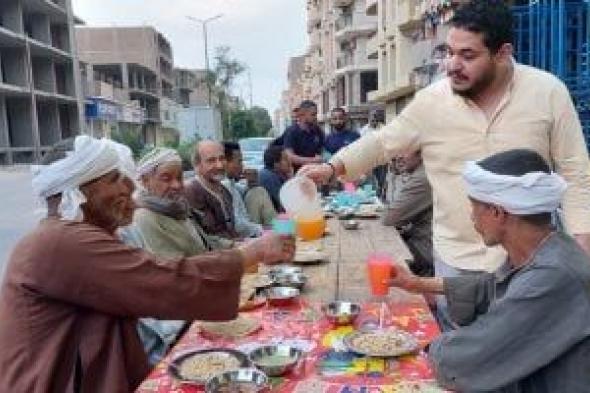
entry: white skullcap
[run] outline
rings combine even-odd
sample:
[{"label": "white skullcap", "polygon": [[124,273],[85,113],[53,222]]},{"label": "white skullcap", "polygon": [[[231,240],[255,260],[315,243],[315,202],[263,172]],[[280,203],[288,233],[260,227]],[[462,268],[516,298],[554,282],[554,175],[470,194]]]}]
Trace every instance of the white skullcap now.
[{"label": "white skullcap", "polygon": [[160,165],[167,163],[182,163],[182,159],[175,149],[158,147],[149,152],[139,161],[137,170],[139,177],[150,173]]},{"label": "white skullcap", "polygon": [[32,167],[34,176],[32,182],[33,190],[36,196],[42,199],[46,206],[45,199],[61,193],[61,201],[59,205],[59,213],[63,219],[72,220],[83,220],[80,205],[87,200],[78,187],[101,177],[120,166],[120,157],[112,141],[104,139],[99,140],[82,134],[75,139],[73,151],[67,153],[66,157],[49,165]]},{"label": "white skullcap", "polygon": [[478,201],[499,206],[503,208],[508,212],[515,215],[529,215],[552,212],[556,210],[560,204],[567,185],[564,179],[556,173],[533,172],[520,176],[501,175],[486,170],[473,161],[468,161],[465,166],[463,176],[466,186],[467,194],[472,198]]}]

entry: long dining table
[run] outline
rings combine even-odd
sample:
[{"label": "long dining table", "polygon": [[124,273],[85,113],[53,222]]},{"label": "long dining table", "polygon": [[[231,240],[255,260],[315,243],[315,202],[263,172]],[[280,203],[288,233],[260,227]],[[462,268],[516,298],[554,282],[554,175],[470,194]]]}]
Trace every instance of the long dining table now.
[{"label": "long dining table", "polygon": [[[378,220],[360,220],[359,230],[345,230],[340,220],[330,218],[326,237],[311,244],[306,242],[302,247],[316,247],[325,252],[327,260],[322,263],[301,265],[308,281],[300,299],[288,307],[273,307],[266,305],[244,313],[260,322],[260,329],[247,336],[232,340],[206,335],[201,330],[199,322],[195,321],[162,362],[155,367],[136,392],[153,392],[162,393],[203,392],[205,387],[181,383],[173,378],[168,371],[170,362],[178,355],[193,350],[213,348],[232,348],[246,353],[261,345],[281,343],[298,347],[305,352],[303,359],[292,372],[278,378],[271,378],[271,392],[295,392],[359,393],[386,392],[440,392],[444,390],[437,386],[424,347],[441,333],[424,297],[393,288],[386,298],[373,298],[369,289],[365,262],[372,253],[385,253],[401,264],[413,257],[395,228],[382,226]],[[396,358],[374,358],[361,356],[348,351],[342,339],[362,325],[380,323],[382,317],[384,326],[398,328],[413,335],[421,348],[416,352]],[[354,326],[333,326],[322,314],[322,305],[335,300],[353,301],[361,304],[362,310]]]}]

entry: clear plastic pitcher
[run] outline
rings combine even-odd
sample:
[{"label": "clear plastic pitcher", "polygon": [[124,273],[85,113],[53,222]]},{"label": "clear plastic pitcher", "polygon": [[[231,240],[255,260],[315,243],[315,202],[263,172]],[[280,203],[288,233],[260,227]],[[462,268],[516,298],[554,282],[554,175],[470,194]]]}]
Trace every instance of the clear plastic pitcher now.
[{"label": "clear plastic pitcher", "polygon": [[308,178],[303,176],[296,176],[284,184],[280,191],[279,196],[282,204],[286,211],[295,219],[297,230],[297,235],[304,240],[309,241],[319,239],[324,235],[326,224],[320,198],[315,183]]}]

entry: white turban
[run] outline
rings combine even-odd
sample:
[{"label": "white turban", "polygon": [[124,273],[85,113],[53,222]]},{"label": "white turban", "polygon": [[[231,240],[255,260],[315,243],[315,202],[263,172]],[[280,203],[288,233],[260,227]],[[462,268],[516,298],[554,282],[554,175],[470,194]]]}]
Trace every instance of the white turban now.
[{"label": "white turban", "polygon": [[126,151],[123,147],[117,147],[115,142],[105,139],[97,139],[84,135],[76,137],[74,144],[74,150],[66,153],[66,157],[49,165],[41,166],[36,166],[32,168],[34,176],[32,182],[33,190],[36,196],[42,199],[42,203],[46,204],[45,199],[61,193],[61,201],[59,205],[59,213],[63,219],[72,220],[83,220],[83,215],[79,206],[87,200],[78,187],[82,185],[99,178],[111,171],[125,166],[129,167],[130,163],[122,164]]},{"label": "white turban", "polygon": [[474,161],[468,161],[465,166],[463,173],[463,178],[466,184],[467,194],[475,200],[502,207],[508,212],[515,215],[530,215],[555,211],[559,206],[567,186],[565,180],[556,173],[534,172],[528,173],[522,176],[513,176],[496,174],[484,169]]},{"label": "white turban", "polygon": [[167,163],[182,163],[182,159],[175,149],[167,148],[163,148],[159,147],[154,149],[149,152],[139,161],[137,170],[139,177],[150,173],[160,165]]}]

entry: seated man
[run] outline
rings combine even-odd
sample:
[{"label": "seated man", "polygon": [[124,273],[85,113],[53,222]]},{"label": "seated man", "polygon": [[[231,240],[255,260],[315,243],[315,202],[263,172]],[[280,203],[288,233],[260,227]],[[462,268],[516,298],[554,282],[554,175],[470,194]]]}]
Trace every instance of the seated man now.
[{"label": "seated man", "polygon": [[[125,246],[114,235],[115,228],[128,223],[132,188],[120,171],[120,159],[111,142],[78,135],[73,150],[66,157],[40,169],[33,178],[33,188],[37,196],[48,200],[48,217],[36,229],[17,244],[10,258],[0,292],[0,392],[112,392],[133,391],[149,372],[148,362],[136,331],[136,318],[143,316],[189,320],[196,319],[229,320],[237,316],[240,282],[243,271],[259,261],[270,262],[292,257],[293,244],[278,237],[270,237],[244,245],[239,249],[209,253],[199,256],[165,261],[142,250]],[[70,219],[59,218],[59,213],[67,212]]]},{"label": "seated man", "polygon": [[235,225],[233,202],[231,193],[221,184],[226,174],[226,160],[224,148],[220,143],[212,141],[201,141],[195,147],[193,161],[196,177],[185,185],[185,194],[190,206],[198,213],[197,222],[208,234],[220,236],[230,239],[239,238]]},{"label": "seated man", "polygon": [[[192,213],[183,192],[182,167],[182,159],[175,150],[167,148],[156,148],[144,156],[140,161],[137,169],[142,187],[136,199],[138,208],[135,212],[132,225],[119,231],[120,236],[126,244],[142,248],[158,257],[173,260],[202,254],[214,250],[232,248],[233,241],[207,235],[190,217]],[[141,318],[138,324],[138,330],[151,365],[160,361],[186,325],[186,321],[173,321],[150,318]]]},{"label": "seated man", "polygon": [[430,344],[429,354],[439,382],[444,386],[459,391],[559,393],[587,392],[590,382],[590,259],[570,235],[554,232],[551,222],[551,214],[559,205],[567,185],[560,176],[552,172],[542,157],[533,151],[517,149],[496,154],[478,162],[467,162],[463,175],[472,205],[472,218],[475,229],[482,237],[487,246],[501,245],[508,253],[506,264],[495,273],[447,278],[425,278],[414,276],[403,267],[392,281],[393,285],[415,292],[445,294],[457,329],[443,334]]},{"label": "seated man", "polygon": [[[234,217],[236,230],[239,236],[244,238],[261,236],[264,225],[268,225],[271,220],[276,216],[276,212],[267,193],[263,188],[254,186],[250,189],[238,183],[244,176],[243,160],[240,145],[234,142],[225,142],[224,144],[226,159],[226,172],[227,178],[221,183],[231,192],[234,211]],[[262,215],[268,217],[266,221],[261,222],[250,216],[249,211],[245,202],[245,195],[250,195],[252,210],[256,212],[262,212]]]},{"label": "seated man", "polygon": [[413,255],[414,259],[410,266],[412,272],[420,276],[433,276],[434,271],[433,262],[432,233],[432,191],[424,170],[422,163],[420,151],[396,158],[395,171],[395,184],[392,199],[389,203],[387,209],[382,218],[382,223],[386,226],[395,226]]},{"label": "seated man", "polygon": [[278,212],[284,212],[284,209],[281,204],[279,196],[280,189],[287,180],[293,176],[293,168],[291,164],[287,153],[283,147],[279,146],[271,146],[264,152],[264,168],[259,171],[258,178],[259,183],[269,194],[275,209]]}]

